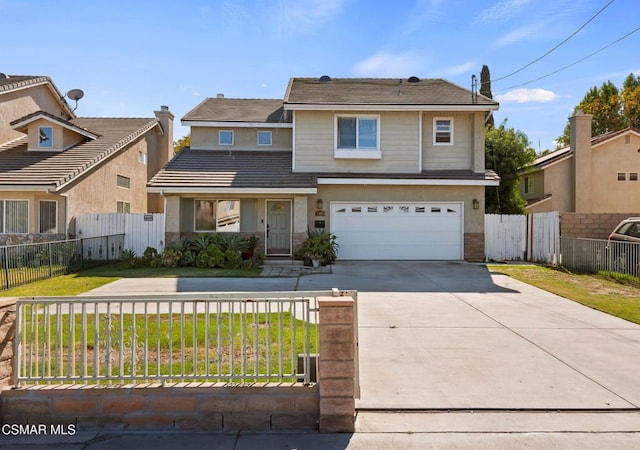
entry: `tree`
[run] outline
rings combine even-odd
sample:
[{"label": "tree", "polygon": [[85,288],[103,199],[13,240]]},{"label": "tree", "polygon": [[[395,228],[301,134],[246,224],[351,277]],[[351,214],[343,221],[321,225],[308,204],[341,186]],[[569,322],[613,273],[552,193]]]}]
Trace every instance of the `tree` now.
[{"label": "tree", "polygon": [[174,154],[178,153],[186,147],[190,147],[191,143],[191,137],[189,133],[178,140],[173,142],[174,148]]},{"label": "tree", "polygon": [[[489,69],[487,65],[483,65],[481,70],[480,79],[480,94],[490,99],[493,99],[491,88],[491,82],[490,73]],[[490,115],[485,125],[493,127],[495,124],[493,115]]]},{"label": "tree", "polygon": [[536,156],[535,150],[529,146],[528,136],[521,131],[506,127],[506,119],[497,127],[489,127],[485,129],[485,164],[487,168],[493,169],[501,178],[499,187],[486,187],[485,194],[486,212],[496,214],[521,214],[525,212],[526,201],[522,198],[519,190],[520,172],[522,168],[527,166],[535,160]]},{"label": "tree", "polygon": [[[640,77],[630,74],[625,80],[621,91],[610,81],[604,82],[600,88],[595,86],[586,93],[582,100],[574,109],[574,115],[580,108],[584,113],[593,115],[592,130],[592,137],[630,127],[640,127]],[[559,146],[570,145],[570,126],[568,121],[562,135],[557,140]]]}]

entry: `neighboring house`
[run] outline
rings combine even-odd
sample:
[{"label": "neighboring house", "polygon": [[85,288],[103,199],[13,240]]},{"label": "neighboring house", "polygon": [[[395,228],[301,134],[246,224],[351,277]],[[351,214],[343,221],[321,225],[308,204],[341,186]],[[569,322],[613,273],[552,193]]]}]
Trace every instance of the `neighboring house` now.
[{"label": "neighboring house", "polygon": [[162,212],[164,200],[157,194],[147,194],[146,183],[169,159],[172,153],[173,116],[167,107],[162,107],[153,118],[80,118],[75,115],[48,77],[4,76],[0,77],[0,132],[5,142],[0,142],[0,245],[56,239],[78,234],[80,230],[75,230],[74,219],[83,213],[100,212]]},{"label": "neighboring house", "polygon": [[182,123],[191,127],[191,146],[180,153],[148,183],[150,192],[162,193],[166,199],[167,241],[201,232],[229,232],[260,236],[266,256],[291,256],[310,230],[325,230],[336,234],[340,246],[338,256],[343,259],[422,259],[455,260],[484,258],[484,186],[497,186],[500,180],[494,172],[485,170],[484,129],[485,119],[498,107],[498,103],[441,79],[334,79],[324,76],[320,78],[291,78],[284,99],[228,99],[221,95],[205,100],[182,118]]},{"label": "neighboring house", "polygon": [[580,112],[570,119],[571,135],[570,146],[560,149],[536,159],[531,167],[522,174],[520,190],[528,204],[527,208],[531,213],[552,211],[601,214],[640,212],[640,129],[629,128],[591,138],[591,126],[592,116]]}]

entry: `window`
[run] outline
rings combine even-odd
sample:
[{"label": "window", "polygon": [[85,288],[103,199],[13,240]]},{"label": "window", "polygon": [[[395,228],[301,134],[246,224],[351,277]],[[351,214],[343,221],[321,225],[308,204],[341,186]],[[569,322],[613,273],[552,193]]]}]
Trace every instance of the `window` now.
[{"label": "window", "polygon": [[48,201],[42,200],[39,204],[39,232],[44,234],[57,232],[57,201]]},{"label": "window", "polygon": [[145,165],[147,164],[147,154],[141,151],[139,152],[138,153],[138,162]]},{"label": "window", "polygon": [[240,232],[240,200],[195,200],[195,231]]},{"label": "window", "polygon": [[118,175],[117,176],[117,186],[120,187],[128,189],[130,189],[130,178],[124,176]]},{"label": "window", "polygon": [[527,177],[529,176],[525,177],[524,178],[524,192],[525,194],[532,193],[534,189],[534,181],[533,177]]},{"label": "window", "polygon": [[53,128],[48,126],[42,126],[38,128],[38,148],[53,148]]},{"label": "window", "polygon": [[626,173],[622,172],[617,174],[617,180],[620,181],[626,181]]},{"label": "window", "polygon": [[434,118],[434,132],[433,145],[453,145],[453,118]]},{"label": "window", "polygon": [[234,136],[233,131],[226,130],[223,130],[219,131],[219,145],[233,145],[234,141]]},{"label": "window", "polygon": [[257,134],[257,145],[262,146],[271,146],[272,144],[272,132],[270,131],[258,131]]},{"label": "window", "polygon": [[117,213],[130,213],[131,211],[131,206],[129,202],[119,201],[117,201]]},{"label": "window", "polygon": [[8,234],[14,233],[17,234],[24,234],[28,233],[28,200],[0,200],[0,232]]},{"label": "window", "polygon": [[374,150],[378,149],[378,132],[379,128],[378,123],[379,120],[377,116],[337,116],[337,149],[355,149]]},{"label": "window", "polygon": [[638,181],[638,173],[629,173],[629,181]]}]

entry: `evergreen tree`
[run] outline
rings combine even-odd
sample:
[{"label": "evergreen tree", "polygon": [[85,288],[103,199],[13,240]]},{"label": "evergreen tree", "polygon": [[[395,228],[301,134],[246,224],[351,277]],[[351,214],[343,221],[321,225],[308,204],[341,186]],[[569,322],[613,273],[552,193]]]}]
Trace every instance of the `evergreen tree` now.
[{"label": "evergreen tree", "polygon": [[[480,94],[490,99],[493,99],[491,88],[491,82],[490,73],[489,69],[487,65],[483,65],[481,70],[480,79]],[[487,121],[485,125],[493,127],[495,124],[493,115],[491,115]]]}]

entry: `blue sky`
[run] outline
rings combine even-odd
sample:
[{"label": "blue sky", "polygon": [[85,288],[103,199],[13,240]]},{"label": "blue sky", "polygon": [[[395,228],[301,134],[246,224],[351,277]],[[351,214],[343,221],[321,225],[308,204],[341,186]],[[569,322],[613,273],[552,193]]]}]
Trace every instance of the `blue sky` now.
[{"label": "blue sky", "polygon": [[[114,0],[0,0],[0,73],[28,75],[50,75],[62,93],[76,87],[86,91],[76,113],[81,116],[151,117],[160,105],[168,105],[176,117],[176,139],[189,131],[178,123],[181,117],[204,99],[223,92],[226,97],[257,98],[282,98],[290,76],[374,77],[439,77],[470,89],[472,73],[479,76],[483,63],[489,66],[493,80],[505,76],[536,59],[568,37],[607,4],[610,0],[398,0],[392,1],[336,0],[130,1]],[[640,75],[640,31],[594,56],[552,76],[518,87],[589,55],[640,26],[639,0],[616,0],[577,35],[542,60],[514,75],[492,84],[493,94],[502,104],[496,122],[508,119],[508,125],[526,133],[535,149],[553,148],[553,140],[562,133],[567,118],[589,88],[611,79],[618,87],[630,72]]]}]

